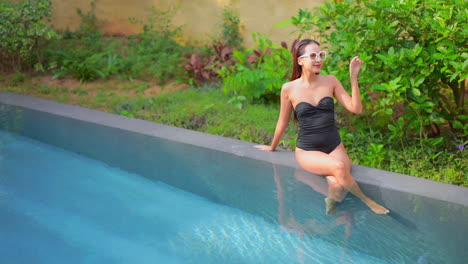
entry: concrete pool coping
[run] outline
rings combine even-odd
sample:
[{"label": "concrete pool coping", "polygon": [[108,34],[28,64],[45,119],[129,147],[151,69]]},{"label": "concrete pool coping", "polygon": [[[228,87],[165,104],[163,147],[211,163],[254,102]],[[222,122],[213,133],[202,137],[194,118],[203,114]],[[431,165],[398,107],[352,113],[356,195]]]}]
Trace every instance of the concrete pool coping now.
[{"label": "concrete pool coping", "polygon": [[[273,152],[260,151],[255,148],[257,144],[180,128],[103,112],[90,109],[12,93],[0,91],[0,103],[24,108],[91,123],[160,138],[168,140],[196,146],[252,159],[299,169],[292,151],[280,150]],[[352,172],[357,182],[417,195],[468,206],[468,188],[437,182],[416,177],[357,165],[353,165]]]}]

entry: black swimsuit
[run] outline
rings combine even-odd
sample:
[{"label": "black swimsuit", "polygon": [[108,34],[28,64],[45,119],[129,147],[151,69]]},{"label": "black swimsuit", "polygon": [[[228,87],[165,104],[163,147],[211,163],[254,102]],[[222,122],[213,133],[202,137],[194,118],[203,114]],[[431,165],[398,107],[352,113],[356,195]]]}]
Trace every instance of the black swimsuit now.
[{"label": "black swimsuit", "polygon": [[320,151],[328,154],[334,150],[341,142],[340,136],[335,122],[334,109],[334,100],[330,97],[324,97],[319,102],[317,106],[313,106],[312,104],[305,102],[300,102],[295,108],[300,128],[297,140],[296,146],[301,149],[306,150]]}]

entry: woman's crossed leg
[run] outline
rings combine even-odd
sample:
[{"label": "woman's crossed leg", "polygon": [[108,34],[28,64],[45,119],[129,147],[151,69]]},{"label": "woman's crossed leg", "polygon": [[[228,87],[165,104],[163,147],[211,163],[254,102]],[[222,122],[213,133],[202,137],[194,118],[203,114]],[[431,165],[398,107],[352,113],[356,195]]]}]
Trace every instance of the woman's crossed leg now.
[{"label": "woman's crossed leg", "polygon": [[[360,199],[377,214],[385,214],[389,212],[387,209],[373,201],[363,193],[354,179],[351,174],[351,162],[342,143],[338,147],[329,154],[318,151],[307,151],[299,149],[296,150],[296,159],[300,166],[307,171],[314,173],[314,174],[325,175],[330,186],[329,197],[336,201],[341,201],[344,195],[343,188],[349,191]],[[327,211],[331,201],[326,199],[327,205]]]}]

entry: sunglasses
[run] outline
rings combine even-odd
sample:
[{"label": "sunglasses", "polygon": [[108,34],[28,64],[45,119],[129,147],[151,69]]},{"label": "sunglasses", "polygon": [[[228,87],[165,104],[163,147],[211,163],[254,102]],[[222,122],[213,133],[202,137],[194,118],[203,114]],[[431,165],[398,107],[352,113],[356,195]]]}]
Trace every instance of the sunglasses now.
[{"label": "sunglasses", "polygon": [[322,60],[322,61],[326,59],[327,55],[327,52],[325,51],[321,51],[319,52],[310,52],[310,53],[299,56],[299,58],[303,58],[306,57],[310,59],[312,61],[317,61],[318,59]]}]

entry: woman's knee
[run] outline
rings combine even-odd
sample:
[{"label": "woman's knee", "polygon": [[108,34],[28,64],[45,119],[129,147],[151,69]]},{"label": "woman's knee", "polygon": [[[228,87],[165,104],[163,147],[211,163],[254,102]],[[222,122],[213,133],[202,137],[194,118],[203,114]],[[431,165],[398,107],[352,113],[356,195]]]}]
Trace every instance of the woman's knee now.
[{"label": "woman's knee", "polygon": [[335,160],[333,164],[332,167],[333,165],[333,170],[340,174],[345,173],[346,171],[346,167],[347,167],[345,163],[346,162],[344,162],[340,160],[336,160],[336,162]]},{"label": "woman's knee", "polygon": [[343,186],[351,184],[354,180],[348,170],[345,162],[339,160],[335,162],[333,166],[334,173],[333,177],[334,175],[338,181],[339,184]]}]

